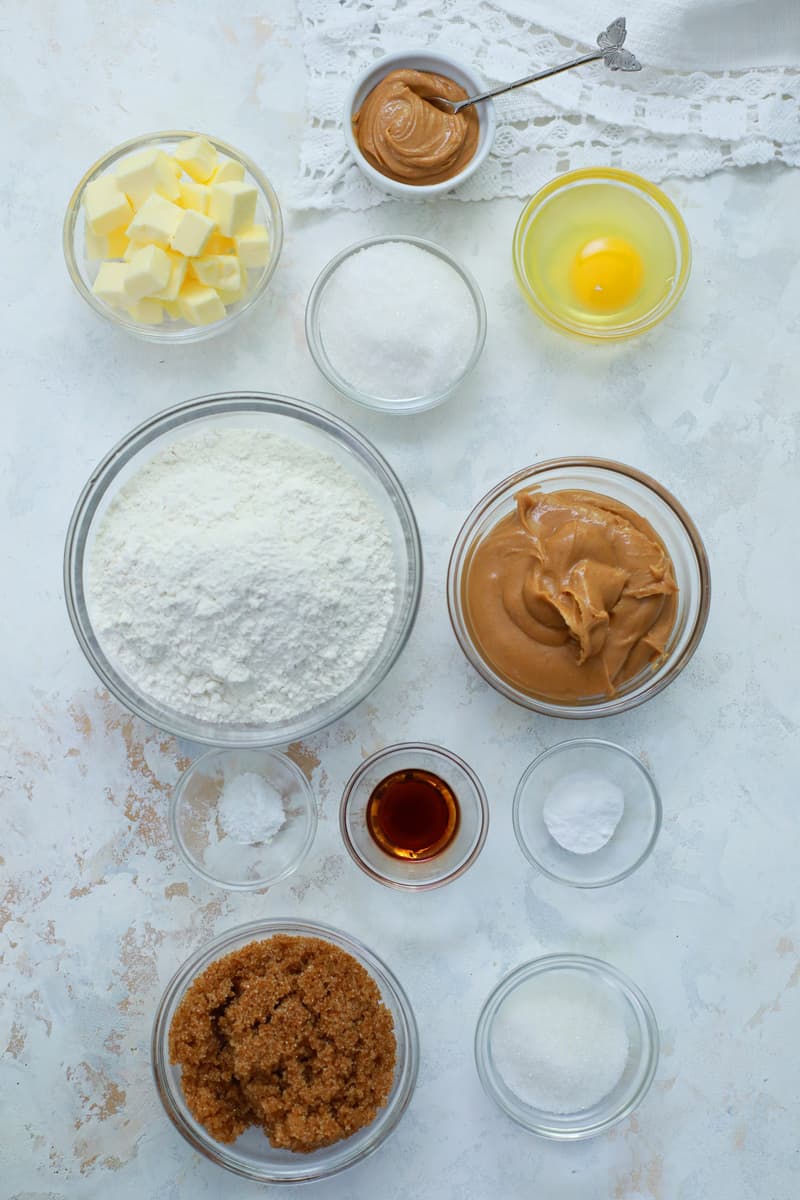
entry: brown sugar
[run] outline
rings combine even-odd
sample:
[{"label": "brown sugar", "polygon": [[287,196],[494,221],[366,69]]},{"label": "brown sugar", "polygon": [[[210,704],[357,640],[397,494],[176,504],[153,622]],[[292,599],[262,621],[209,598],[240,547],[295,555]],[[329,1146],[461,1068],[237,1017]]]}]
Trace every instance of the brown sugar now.
[{"label": "brown sugar", "polygon": [[307,1153],[345,1138],[372,1121],[389,1096],[394,1074],[396,1043],[393,1020],[371,975],[349,954],[320,938],[277,935],[250,943],[212,963],[187,990],[173,1018],[169,1035],[170,1061],[182,1068],[181,1086],[189,1110],[217,1141],[231,1143],[250,1125],[260,1125],[273,1146]]}]

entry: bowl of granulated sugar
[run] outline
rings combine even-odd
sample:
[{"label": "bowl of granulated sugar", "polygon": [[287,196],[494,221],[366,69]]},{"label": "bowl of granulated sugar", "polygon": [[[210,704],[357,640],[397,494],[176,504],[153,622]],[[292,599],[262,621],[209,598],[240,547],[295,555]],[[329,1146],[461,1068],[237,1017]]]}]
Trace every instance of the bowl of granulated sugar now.
[{"label": "bowl of granulated sugar", "polygon": [[333,387],[353,401],[384,412],[411,413],[431,408],[451,395],[472,371],[482,352],[486,331],[486,311],[481,291],[470,273],[439,245],[417,238],[400,235],[375,237],[349,247],[333,258],[319,275],[310,293],[306,310],[306,337],[313,359]]}]

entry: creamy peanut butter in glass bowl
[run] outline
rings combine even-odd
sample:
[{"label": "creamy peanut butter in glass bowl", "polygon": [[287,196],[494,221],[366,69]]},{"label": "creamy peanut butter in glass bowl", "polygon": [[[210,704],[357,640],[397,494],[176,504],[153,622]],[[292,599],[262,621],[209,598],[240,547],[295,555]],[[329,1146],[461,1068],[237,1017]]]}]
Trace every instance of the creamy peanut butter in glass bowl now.
[{"label": "creamy peanut butter in glass bowl", "polygon": [[[599,458],[564,458],[549,460],[521,470],[501,482],[480,501],[467,518],[455,542],[448,569],[447,594],[451,622],[462,651],[481,676],[500,693],[524,707],[548,715],[578,719],[618,714],[646,701],[669,685],[686,665],[701,641],[710,604],[710,570],[701,535],[681,504],[659,483],[632,467]],[[610,687],[600,687],[597,653],[604,643],[603,614],[596,611],[590,623],[582,618],[573,624],[553,618],[551,636],[573,660],[567,688],[543,674],[537,681],[533,670],[523,679],[485,635],[481,615],[471,610],[470,573],[475,567],[486,570],[486,552],[501,523],[512,522],[519,495],[543,496],[549,493],[590,495],[609,501],[612,508],[625,507],[650,529],[653,568],[665,567],[657,546],[662,545],[677,591],[667,585],[665,603],[673,610],[663,630],[654,627],[654,649],[633,661],[631,673],[620,672]],[[507,621],[525,626],[536,603],[531,579],[508,579],[497,588]],[[602,590],[613,593],[608,603],[613,612],[617,594],[609,578],[602,578]],[[596,590],[576,603],[578,609],[588,603],[598,610]],[[585,692],[573,682],[581,674],[580,662],[587,663]],[[513,612],[518,603],[527,609],[525,614]],[[642,635],[645,642],[651,630],[645,628]]]}]

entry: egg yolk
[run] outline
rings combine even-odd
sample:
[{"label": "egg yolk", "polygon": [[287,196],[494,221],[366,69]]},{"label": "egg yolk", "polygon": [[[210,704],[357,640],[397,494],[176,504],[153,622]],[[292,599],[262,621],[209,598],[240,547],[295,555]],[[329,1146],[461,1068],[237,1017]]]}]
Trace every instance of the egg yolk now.
[{"label": "egg yolk", "polygon": [[633,300],[641,287],[644,271],[641,257],[631,243],[617,236],[608,236],[594,239],[586,243],[578,252],[570,265],[570,284],[574,294],[585,307],[597,310],[609,311],[623,308]]}]

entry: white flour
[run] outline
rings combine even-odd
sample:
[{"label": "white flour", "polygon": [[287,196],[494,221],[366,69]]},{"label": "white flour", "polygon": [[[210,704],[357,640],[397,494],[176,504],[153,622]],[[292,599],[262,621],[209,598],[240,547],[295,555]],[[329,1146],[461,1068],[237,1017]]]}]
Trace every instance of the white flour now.
[{"label": "white flour", "polygon": [[374,500],[345,469],[325,453],[269,432],[234,428],[209,432],[178,442],[156,456],[123,486],[102,520],[87,566],[87,600],[90,616],[105,653],[145,694],[179,711],[209,721],[253,724],[285,720],[335,696],[352,684],[379,647],[393,613],[396,576],[389,529]]}]

